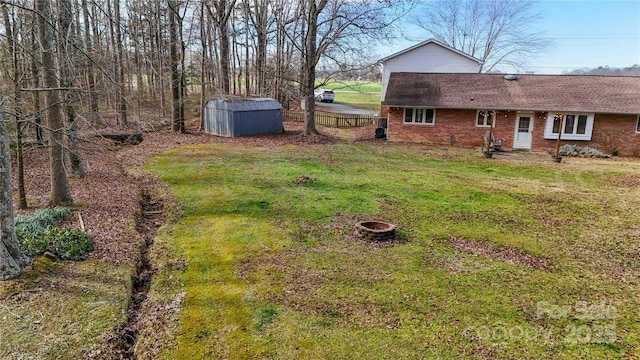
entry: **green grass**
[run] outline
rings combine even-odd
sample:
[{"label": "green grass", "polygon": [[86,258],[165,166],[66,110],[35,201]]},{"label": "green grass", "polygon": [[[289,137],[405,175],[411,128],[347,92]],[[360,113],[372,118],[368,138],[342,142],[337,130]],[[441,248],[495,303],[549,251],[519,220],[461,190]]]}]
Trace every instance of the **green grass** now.
[{"label": "green grass", "polygon": [[[272,148],[237,145],[209,145],[182,147],[153,158],[148,168],[168,184],[184,214],[178,222],[166,228],[154,246],[158,272],[149,297],[158,304],[171,304],[183,294],[181,309],[171,327],[171,341],[162,341],[158,357],[170,359],[215,358],[333,359],[442,358],[578,358],[593,359],[629,357],[640,352],[640,300],[638,293],[640,218],[640,188],[628,179],[638,179],[640,162],[573,159],[562,164],[514,155],[513,160],[482,159],[479,153],[458,149],[344,144],[301,147],[291,146]],[[393,246],[372,246],[352,238],[354,222],[373,217],[396,224],[402,242]],[[537,268],[506,258],[458,250],[449,244],[451,238],[466,240],[470,244],[546,259],[552,264],[550,269]],[[294,180],[304,174],[314,181],[300,185]],[[605,315],[602,308],[616,310]],[[183,267],[167,266],[183,262]]]},{"label": "green grass", "polygon": [[331,80],[326,83],[325,84],[323,79],[316,79],[316,86],[323,88],[332,89],[335,91],[346,91],[371,93],[375,93],[379,94],[381,91],[381,83],[379,82],[358,81],[348,80]]},{"label": "green grass", "polygon": [[358,108],[374,110],[379,112],[381,107],[380,94],[357,93],[355,92],[336,92],[334,96],[334,103],[346,105]]},{"label": "green grass", "polygon": [[317,86],[324,88],[333,89],[335,94],[335,103],[352,106],[357,108],[368,109],[376,111],[380,111],[380,101],[381,83],[377,82],[356,81],[344,80],[338,80],[330,81],[326,84],[322,84],[322,79],[316,81]]},{"label": "green grass", "polygon": [[43,257],[35,258],[33,267],[25,271],[19,279],[0,282],[0,359],[81,359],[88,352],[96,349],[102,340],[127,321],[127,307],[132,286],[131,277],[134,271],[133,267],[125,264],[116,264],[94,259],[76,263],[64,262],[52,262]]}]

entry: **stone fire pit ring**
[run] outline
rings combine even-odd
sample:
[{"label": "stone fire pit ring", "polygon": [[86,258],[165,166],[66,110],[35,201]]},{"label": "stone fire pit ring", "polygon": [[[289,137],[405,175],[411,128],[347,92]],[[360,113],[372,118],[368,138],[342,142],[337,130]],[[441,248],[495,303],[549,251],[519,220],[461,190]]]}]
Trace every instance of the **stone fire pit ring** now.
[{"label": "stone fire pit ring", "polygon": [[394,240],[395,238],[395,225],[380,221],[361,221],[356,224],[355,229],[356,227],[355,233],[357,237],[369,241],[375,241],[379,242],[383,241]]}]

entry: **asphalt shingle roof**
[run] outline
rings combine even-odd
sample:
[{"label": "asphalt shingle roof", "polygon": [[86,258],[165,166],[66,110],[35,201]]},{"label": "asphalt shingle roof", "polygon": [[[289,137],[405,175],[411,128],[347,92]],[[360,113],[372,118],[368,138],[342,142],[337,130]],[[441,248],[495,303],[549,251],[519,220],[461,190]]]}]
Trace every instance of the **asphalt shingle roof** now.
[{"label": "asphalt shingle roof", "polygon": [[420,106],[441,108],[557,111],[640,114],[640,77],[600,76],[560,75],[515,75],[516,80],[506,80],[504,74],[418,73],[391,73],[383,105],[394,107]]}]

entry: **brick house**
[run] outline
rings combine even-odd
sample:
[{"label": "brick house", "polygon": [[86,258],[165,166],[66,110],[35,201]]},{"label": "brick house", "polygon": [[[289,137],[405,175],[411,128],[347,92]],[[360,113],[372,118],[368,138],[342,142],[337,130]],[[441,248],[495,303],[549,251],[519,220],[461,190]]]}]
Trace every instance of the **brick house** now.
[{"label": "brick house", "polygon": [[390,75],[387,91],[382,106],[388,109],[388,122],[387,135],[389,140],[477,147],[482,145],[484,133],[492,126],[495,137],[502,140],[502,149],[545,151],[554,147],[561,130],[561,142],[598,148],[602,151],[627,156],[640,156],[640,77],[557,75],[522,75],[439,73],[407,73],[397,72]]}]

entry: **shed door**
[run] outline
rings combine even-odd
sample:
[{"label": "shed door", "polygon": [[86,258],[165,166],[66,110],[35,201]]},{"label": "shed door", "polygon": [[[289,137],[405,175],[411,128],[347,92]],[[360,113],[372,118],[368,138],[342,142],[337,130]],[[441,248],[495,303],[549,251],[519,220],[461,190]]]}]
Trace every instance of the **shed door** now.
[{"label": "shed door", "polygon": [[530,150],[532,143],[533,117],[533,113],[519,113],[516,118],[513,148],[518,149]]}]

